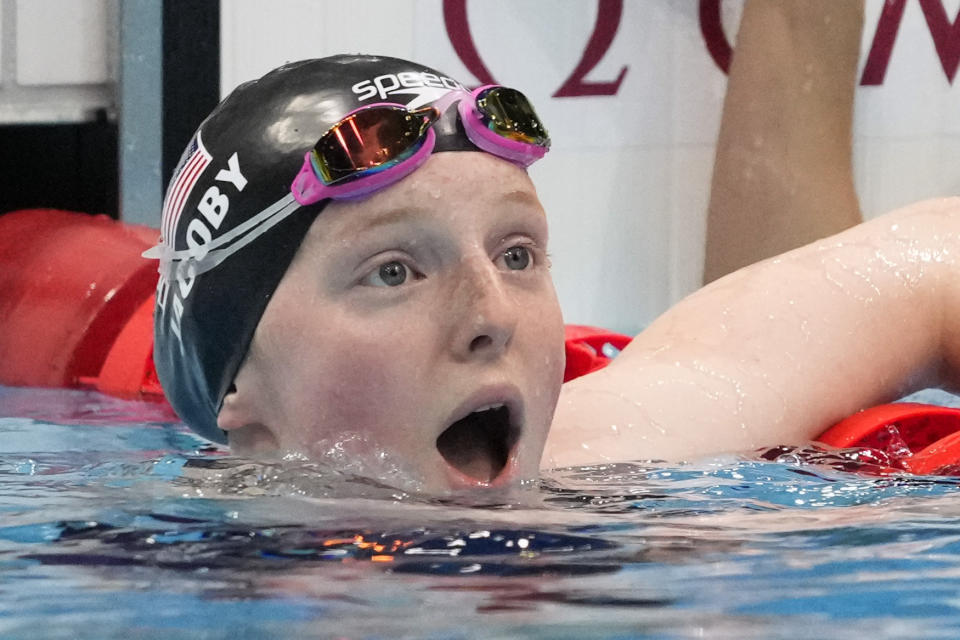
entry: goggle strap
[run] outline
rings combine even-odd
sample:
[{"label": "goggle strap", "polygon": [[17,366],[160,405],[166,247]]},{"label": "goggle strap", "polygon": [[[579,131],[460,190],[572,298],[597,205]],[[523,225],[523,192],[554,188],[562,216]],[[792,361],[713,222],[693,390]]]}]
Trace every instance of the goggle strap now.
[{"label": "goggle strap", "polygon": [[448,108],[457,101],[468,100],[471,98],[471,93],[464,89],[452,89],[437,100],[433,102],[431,106],[440,114],[445,113]]},{"label": "goggle strap", "polygon": [[303,163],[291,186],[291,195],[297,202],[304,206],[311,204],[320,200],[323,197],[314,197],[322,190],[316,186],[323,186],[321,181],[317,178],[315,170],[313,168],[312,156],[313,152],[309,151],[305,154]]},{"label": "goggle strap", "polygon": [[158,272],[169,281],[188,279],[212,270],[232,255],[252,242],[280,222],[299,209],[301,205],[295,200],[291,192],[231,230],[218,237],[206,245],[208,251],[198,260],[191,249],[175,250],[169,245],[163,243],[149,249],[142,254],[145,258],[159,259]]}]

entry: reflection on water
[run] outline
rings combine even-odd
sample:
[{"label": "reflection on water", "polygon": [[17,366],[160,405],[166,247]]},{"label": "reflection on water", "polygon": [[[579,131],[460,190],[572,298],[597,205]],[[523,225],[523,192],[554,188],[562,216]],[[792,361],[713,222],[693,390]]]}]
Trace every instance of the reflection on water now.
[{"label": "reflection on water", "polygon": [[72,638],[77,637],[288,637],[410,638],[833,637],[854,623],[874,637],[950,636],[960,618],[956,596],[960,583],[960,505],[955,478],[860,474],[851,468],[871,469],[872,460],[856,452],[783,449],[750,458],[724,457],[691,464],[635,463],[552,472],[537,490],[469,499],[416,497],[369,480],[304,462],[263,464],[231,457],[188,434],[160,406],[121,402],[93,394],[0,388],[0,417],[0,433],[0,637]]}]

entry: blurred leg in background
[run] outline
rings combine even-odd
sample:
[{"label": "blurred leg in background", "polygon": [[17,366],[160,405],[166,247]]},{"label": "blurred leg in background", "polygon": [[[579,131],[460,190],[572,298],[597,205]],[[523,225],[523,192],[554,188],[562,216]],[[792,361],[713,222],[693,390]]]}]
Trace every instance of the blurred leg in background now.
[{"label": "blurred leg in background", "polygon": [[704,280],[705,284],[742,267],[843,230],[862,221],[852,170],[852,132],[853,104],[863,22],[863,0],[747,0],[731,65],[715,161],[708,216]]}]

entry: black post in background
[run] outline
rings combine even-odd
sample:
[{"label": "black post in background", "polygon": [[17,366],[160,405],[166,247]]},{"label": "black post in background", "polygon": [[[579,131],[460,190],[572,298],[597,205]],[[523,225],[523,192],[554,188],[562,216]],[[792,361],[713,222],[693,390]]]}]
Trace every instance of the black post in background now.
[{"label": "black post in background", "polygon": [[56,208],[89,213],[105,213],[116,219],[118,209],[117,124],[108,120],[105,113],[100,113],[93,121],[80,123],[7,125],[0,126],[0,214],[14,210],[32,208]]},{"label": "black post in background", "polygon": [[183,151],[199,124],[219,102],[220,78],[220,0],[163,0],[163,80],[162,84],[163,110],[162,174],[164,190]]}]

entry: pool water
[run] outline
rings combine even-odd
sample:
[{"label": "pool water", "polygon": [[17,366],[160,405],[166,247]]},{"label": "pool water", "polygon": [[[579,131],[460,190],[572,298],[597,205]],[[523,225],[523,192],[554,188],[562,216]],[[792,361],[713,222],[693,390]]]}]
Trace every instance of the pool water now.
[{"label": "pool water", "polygon": [[714,458],[684,465],[648,462],[555,471],[529,490],[471,498],[428,499],[306,462],[265,464],[231,457],[190,434],[162,405],[119,401],[95,393],[0,388],[0,638],[694,638],[955,637],[960,619],[960,478],[883,476],[849,472],[857,453],[783,450],[779,455]]}]

